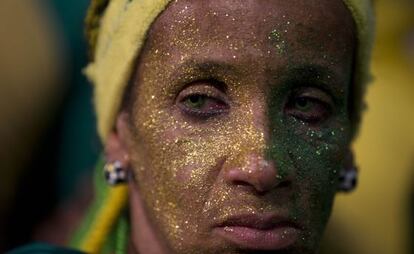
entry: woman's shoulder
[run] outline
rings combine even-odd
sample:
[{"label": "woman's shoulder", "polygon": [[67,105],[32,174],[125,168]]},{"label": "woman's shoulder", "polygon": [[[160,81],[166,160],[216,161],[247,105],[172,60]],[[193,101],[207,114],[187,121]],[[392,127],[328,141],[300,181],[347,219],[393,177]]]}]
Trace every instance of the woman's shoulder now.
[{"label": "woman's shoulder", "polygon": [[58,247],[46,244],[36,243],[37,244],[33,244],[21,247],[11,251],[7,252],[7,254],[39,254],[43,253],[48,254],[82,254],[84,253],[76,250],[59,247]]}]

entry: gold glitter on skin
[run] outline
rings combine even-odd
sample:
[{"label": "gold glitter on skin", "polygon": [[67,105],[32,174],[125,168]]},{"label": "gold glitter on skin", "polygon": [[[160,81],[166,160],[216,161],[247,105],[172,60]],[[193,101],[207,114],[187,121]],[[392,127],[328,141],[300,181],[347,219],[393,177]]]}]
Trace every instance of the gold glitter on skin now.
[{"label": "gold glitter on skin", "polygon": [[[352,44],[352,18],[340,1],[325,0],[315,6],[315,1],[296,0],[288,3],[272,1],[178,1],[170,5],[154,24],[149,34],[138,65],[134,90],[135,100],[131,113],[131,135],[127,141],[132,166],[135,172],[137,184],[150,220],[161,240],[166,242],[171,253],[237,253],[236,247],[211,233],[212,226],[233,215],[275,212],[288,216],[304,225],[305,231],[295,250],[306,253],[315,248],[329,213],[334,187],[331,183],[336,174],[324,173],[319,169],[333,161],[338,164],[348,144],[346,113],[335,113],[334,118],[323,126],[311,126],[284,116],[283,107],[295,85],[285,77],[291,77],[295,66],[314,65],[329,68],[335,81],[327,87],[338,99],[340,109],[346,108],[346,97],[347,86],[350,80],[350,73]],[[228,111],[208,118],[197,118],[184,113],[178,99],[184,90],[189,93],[199,91],[211,96],[219,94],[228,100]],[[250,175],[252,180],[261,169],[267,172],[270,167],[273,171],[273,183],[289,182],[288,187],[267,189],[261,193],[251,184],[238,184],[229,180],[228,172],[235,169]],[[289,29],[281,38],[287,49],[283,55],[274,51],[274,43],[268,39],[270,34],[286,23],[289,16]],[[338,13],[328,20],[320,15],[320,8]],[[308,10],[314,16],[304,18],[301,10]],[[326,31],[336,31],[335,38],[328,38]],[[313,42],[305,45],[301,43],[306,37]],[[339,27],[351,27],[337,32],[334,28]],[[338,63],[333,64],[327,59],[340,59]],[[343,136],[337,129],[344,127]],[[338,131],[335,136],[324,134]]]}]

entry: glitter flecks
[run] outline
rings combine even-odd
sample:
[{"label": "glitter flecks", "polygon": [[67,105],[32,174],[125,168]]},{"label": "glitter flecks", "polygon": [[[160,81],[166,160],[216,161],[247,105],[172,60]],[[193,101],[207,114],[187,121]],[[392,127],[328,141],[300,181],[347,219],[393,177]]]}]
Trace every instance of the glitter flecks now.
[{"label": "glitter flecks", "polygon": [[[269,35],[269,39],[272,43],[276,49],[278,54],[285,54],[286,52],[286,43],[284,39],[283,41],[283,38],[282,34],[277,30],[275,29],[271,31]],[[287,30],[284,31],[287,32]]]}]

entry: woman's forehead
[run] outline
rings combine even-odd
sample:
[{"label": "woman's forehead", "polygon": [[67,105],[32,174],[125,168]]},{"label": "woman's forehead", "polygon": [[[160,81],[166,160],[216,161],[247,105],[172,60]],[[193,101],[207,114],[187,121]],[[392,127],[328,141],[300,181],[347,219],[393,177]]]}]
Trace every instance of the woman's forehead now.
[{"label": "woman's forehead", "polygon": [[341,60],[348,63],[352,62],[355,40],[353,19],[347,8],[341,0],[293,0],[289,1],[275,0],[206,0],[200,1],[178,0],[171,3],[154,23],[149,32],[146,48],[164,52],[166,56],[163,62],[174,64],[194,58],[203,59],[207,61],[225,62],[231,65],[244,64],[253,66],[259,64],[276,67],[283,65],[296,63],[301,65],[314,64],[321,66],[329,66],[332,72],[349,74],[336,63]]},{"label": "woman's forehead", "polygon": [[204,0],[200,1],[190,0],[174,0],[166,9],[155,22],[154,26],[170,30],[175,27],[187,30],[195,27],[190,26],[197,24],[197,28],[202,33],[225,31],[229,33],[233,32],[251,38],[251,34],[268,33],[267,28],[271,26],[277,26],[274,28],[281,28],[288,29],[288,27],[300,24],[304,27],[312,28],[313,32],[326,30],[332,33],[338,30],[345,31],[352,34],[353,25],[353,19],[351,14],[345,5],[342,0],[291,0],[289,1],[281,0]]}]

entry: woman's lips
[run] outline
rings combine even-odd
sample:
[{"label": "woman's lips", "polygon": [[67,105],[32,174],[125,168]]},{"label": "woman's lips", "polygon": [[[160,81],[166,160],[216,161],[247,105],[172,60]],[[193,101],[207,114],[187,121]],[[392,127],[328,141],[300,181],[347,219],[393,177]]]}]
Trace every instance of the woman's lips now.
[{"label": "woman's lips", "polygon": [[225,239],[243,248],[255,250],[278,250],[287,248],[294,244],[299,239],[300,227],[286,219],[271,215],[243,215],[231,217],[216,226],[213,231]]}]

